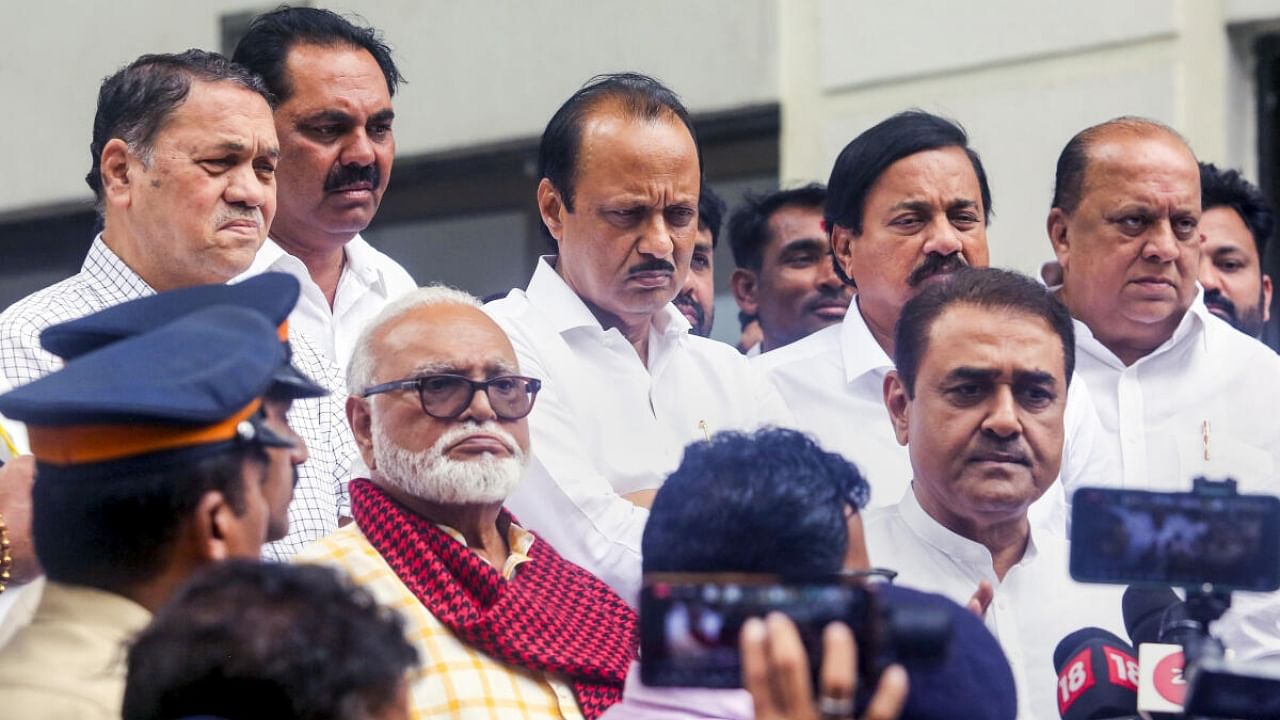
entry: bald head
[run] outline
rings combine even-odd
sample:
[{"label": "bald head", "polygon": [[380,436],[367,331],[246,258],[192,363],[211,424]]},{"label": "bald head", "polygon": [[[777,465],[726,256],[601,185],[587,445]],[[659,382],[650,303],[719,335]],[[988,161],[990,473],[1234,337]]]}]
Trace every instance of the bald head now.
[{"label": "bald head", "polygon": [[1176,132],[1153,121],[1123,117],[1088,129],[1074,136],[1059,158],[1057,192],[1046,226],[1063,274],[1061,297],[1075,318],[1088,325],[1093,335],[1126,364],[1131,364],[1168,340],[1195,297],[1200,248],[1198,227],[1201,211],[1199,166],[1187,144]]},{"label": "bald head", "polygon": [[442,285],[434,285],[420,288],[387,305],[364,329],[356,343],[347,373],[348,393],[358,395],[366,388],[383,380],[379,380],[378,363],[395,347],[387,347],[388,342],[404,332],[401,328],[411,321],[413,325],[432,325],[447,319],[449,323],[460,320],[485,331],[498,346],[506,351],[511,360],[514,372],[515,354],[504,332],[483,312],[481,302],[469,293]]},{"label": "bald head", "polygon": [[1052,207],[1071,213],[1075,210],[1086,190],[1088,165],[1096,150],[1111,140],[1163,137],[1173,141],[1182,146],[1194,163],[1195,159],[1184,138],[1173,129],[1154,120],[1140,117],[1123,116],[1089,127],[1073,136],[1061,152],[1057,163]]}]

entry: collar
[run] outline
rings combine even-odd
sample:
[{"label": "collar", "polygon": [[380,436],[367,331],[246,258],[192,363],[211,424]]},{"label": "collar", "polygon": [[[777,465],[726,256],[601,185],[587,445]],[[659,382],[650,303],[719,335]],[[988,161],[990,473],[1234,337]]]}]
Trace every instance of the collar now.
[{"label": "collar", "polygon": [[[943,554],[961,562],[975,567],[985,575],[990,576],[995,585],[993,560],[989,550],[984,546],[949,530],[923,510],[915,494],[913,481],[897,506],[899,514],[909,529],[925,543]],[[1029,531],[1028,544],[1023,556],[1014,567],[1033,561],[1038,554],[1033,525]]]},{"label": "collar", "polygon": [[[535,536],[512,521],[508,526],[507,539],[509,554],[501,572],[504,578],[510,580],[518,566],[531,559],[528,553],[534,542]],[[464,535],[453,527],[440,523],[436,523],[436,527],[465,547],[469,547]]]},{"label": "collar", "polygon": [[[1170,337],[1151,352],[1136,361],[1133,368],[1168,351],[1184,342],[1199,342],[1203,350],[1207,350],[1209,342],[1207,329],[1211,322],[1209,319],[1212,315],[1204,304],[1204,290],[1197,282],[1197,294]],[[1123,371],[1128,368],[1111,350],[1095,337],[1087,324],[1073,317],[1073,325],[1075,330],[1077,347],[1089,353],[1100,361],[1116,370]],[[1049,287],[1049,291],[1056,294],[1062,286]]]},{"label": "collar", "polygon": [[[582,299],[555,270],[552,264],[557,256],[541,256],[525,293],[527,298],[548,316],[554,329],[561,334],[577,328],[588,328],[600,334],[607,333]],[[682,314],[669,302],[651,317],[651,339],[654,334],[661,337],[686,334],[691,326]]]},{"label": "collar", "polygon": [[107,246],[100,232],[94,239],[82,265],[81,272],[103,291],[106,297],[123,298],[128,299],[153,295],[157,292],[118,256],[112,249]]},{"label": "collar", "polygon": [[861,313],[856,293],[853,302],[841,323],[840,344],[846,382],[851,383],[868,372],[879,371],[886,372],[894,368],[894,363],[875,339]]},{"label": "collar", "polygon": [[[305,265],[300,259],[288,253],[272,238],[268,237],[256,255],[250,268],[234,279],[233,284],[268,271],[282,271],[293,275],[301,281],[310,281],[310,274]],[[357,233],[344,247],[345,266],[342,273],[354,273],[365,286],[379,286],[385,289],[386,285],[383,273],[377,262],[378,251]]]},{"label": "collar", "polygon": [[149,624],[152,617],[147,609],[124,596],[85,586],[67,584],[50,580],[46,582],[40,602],[39,613],[42,619],[98,628],[124,641],[129,640]]}]

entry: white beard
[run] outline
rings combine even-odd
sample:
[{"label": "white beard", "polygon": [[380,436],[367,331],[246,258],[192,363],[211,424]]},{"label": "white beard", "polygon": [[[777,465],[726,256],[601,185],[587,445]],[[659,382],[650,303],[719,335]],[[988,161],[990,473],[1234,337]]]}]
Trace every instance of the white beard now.
[{"label": "white beard", "polygon": [[[379,479],[414,497],[437,504],[456,505],[486,504],[505,501],[524,475],[526,457],[514,438],[494,421],[478,424],[469,422],[450,429],[429,448],[416,452],[407,450],[390,439],[375,414],[372,422],[373,450]],[[499,437],[512,454],[506,458],[487,453],[468,461],[458,461],[446,456],[443,450],[470,436],[483,433]]]}]

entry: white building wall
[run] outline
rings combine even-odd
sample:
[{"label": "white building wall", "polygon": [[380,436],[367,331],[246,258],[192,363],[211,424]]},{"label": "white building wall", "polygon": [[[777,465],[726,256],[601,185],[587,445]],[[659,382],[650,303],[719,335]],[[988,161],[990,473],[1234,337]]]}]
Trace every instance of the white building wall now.
[{"label": "white building wall", "polygon": [[[408,81],[396,99],[398,153],[405,156],[537,136],[556,107],[594,73],[633,69],[658,76],[679,92],[694,113],[773,103],[778,100],[775,0],[653,0],[641,6],[625,0],[538,0],[534,2],[483,0],[341,0],[337,4],[315,3],[343,12],[355,11],[384,32]],[[0,44],[0,97],[5,98],[0,130],[8,172],[0,174],[0,215],[90,199],[83,177],[89,166],[87,153],[98,85],[104,77],[143,53],[180,51],[190,47],[217,49],[222,14],[273,8],[276,2],[124,0],[83,2],[51,1],[6,3],[6,41]]]},{"label": "white building wall", "polygon": [[1183,133],[1201,158],[1244,168],[1256,178],[1252,85],[1247,49],[1231,41],[1229,23],[1280,17],[1280,3],[1238,0],[1132,0],[1124,3],[1090,0],[1061,3],[999,0],[962,4],[941,0],[913,0],[897,3],[858,3],[835,0],[802,0],[779,4],[782,105],[782,178],[826,178],[839,151],[857,134],[897,111],[917,107],[952,117],[965,126],[988,171],[995,213],[989,233],[992,263],[1034,273],[1051,254],[1045,228],[1057,155],[1070,136],[1087,126],[1118,115],[1142,115],[1166,122]]}]

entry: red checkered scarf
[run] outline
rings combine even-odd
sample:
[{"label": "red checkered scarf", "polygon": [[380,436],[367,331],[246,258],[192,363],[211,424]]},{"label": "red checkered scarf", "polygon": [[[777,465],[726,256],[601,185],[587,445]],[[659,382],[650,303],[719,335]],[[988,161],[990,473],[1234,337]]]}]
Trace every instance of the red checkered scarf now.
[{"label": "red checkered scarf", "polygon": [[[621,699],[624,680],[637,651],[636,613],[600,579],[560,557],[546,542],[534,542],[512,581],[430,521],[411,513],[367,480],[356,479],[349,484],[353,516],[363,534],[414,596],[464,643],[511,665],[569,677],[582,714],[592,720]],[[516,522],[504,508],[503,519]]]}]

